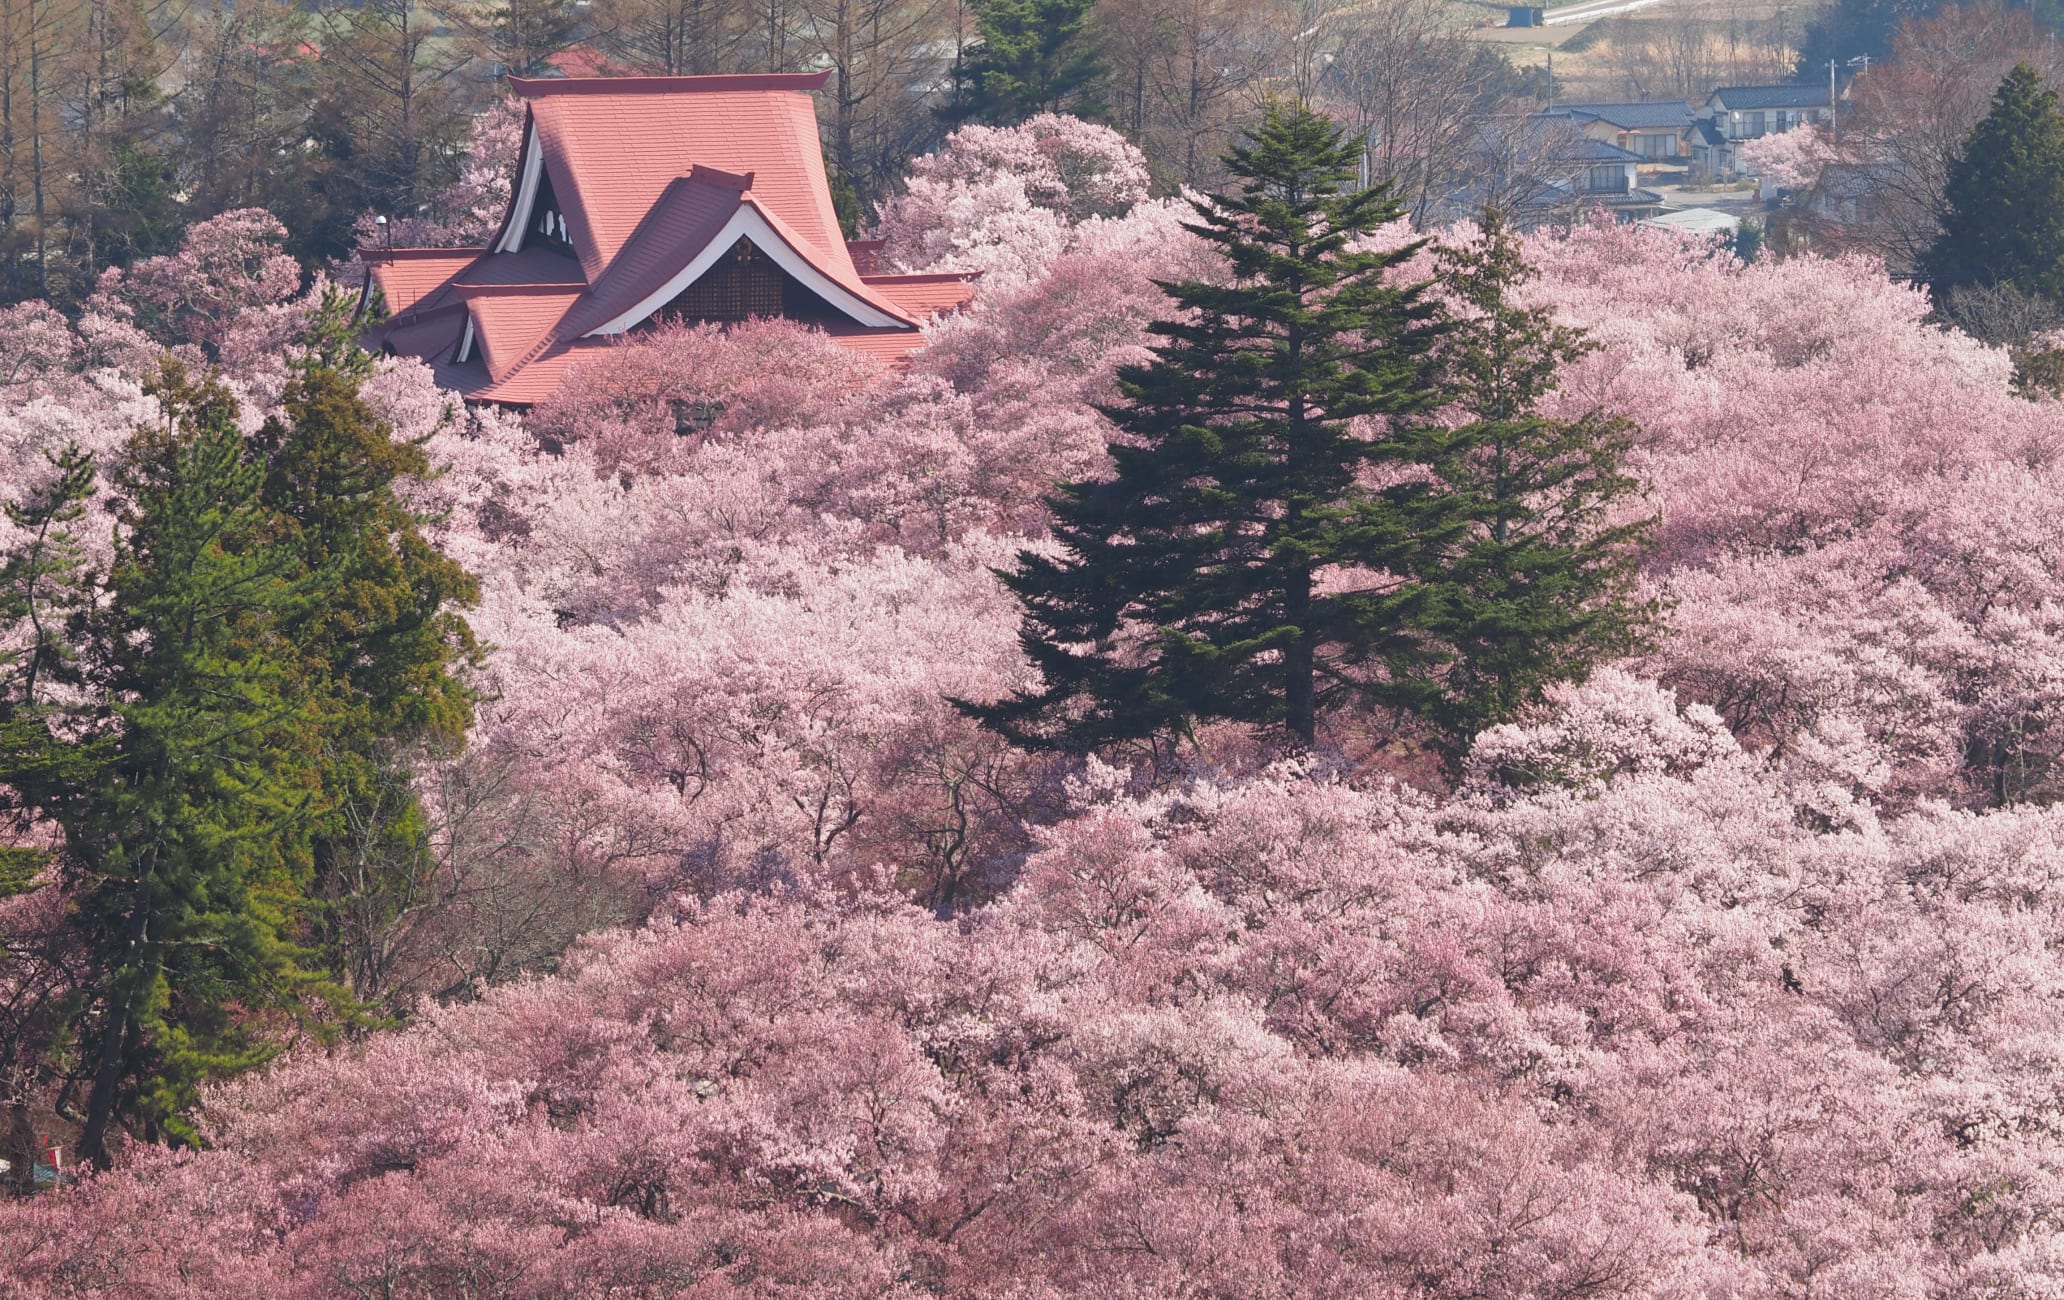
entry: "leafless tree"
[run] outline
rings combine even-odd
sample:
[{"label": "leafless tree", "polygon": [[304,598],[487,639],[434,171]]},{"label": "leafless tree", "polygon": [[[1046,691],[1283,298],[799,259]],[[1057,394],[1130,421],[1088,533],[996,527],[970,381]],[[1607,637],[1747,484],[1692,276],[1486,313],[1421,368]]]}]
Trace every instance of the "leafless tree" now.
[{"label": "leafless tree", "polygon": [[1327,84],[1330,108],[1367,142],[1368,180],[1395,184],[1415,222],[1424,225],[1442,204],[1487,174],[1482,154],[1494,136],[1493,152],[1504,152],[1510,132],[1486,131],[1491,123],[1519,119],[1531,105],[1514,97],[1510,70],[1502,56],[1457,30],[1443,0],[1382,0],[1343,17]]}]

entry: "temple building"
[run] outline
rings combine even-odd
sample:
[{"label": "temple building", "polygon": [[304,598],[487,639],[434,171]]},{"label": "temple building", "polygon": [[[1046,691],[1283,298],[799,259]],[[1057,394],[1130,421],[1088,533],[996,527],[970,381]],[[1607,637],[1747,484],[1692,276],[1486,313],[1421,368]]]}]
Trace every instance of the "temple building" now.
[{"label": "temple building", "polygon": [[971,298],[968,276],[873,274],[874,245],[843,239],[831,199],[811,96],[829,73],[724,76],[510,79],[510,87],[529,104],[508,215],[485,249],[363,249],[368,294],[377,286],[388,315],[375,337],[388,352],[425,359],[442,383],[474,401],[528,406],[550,395],[573,364],[619,337],[667,318],[722,322],[772,315],[814,324],[845,346],[894,365],[922,342],[921,324]]}]

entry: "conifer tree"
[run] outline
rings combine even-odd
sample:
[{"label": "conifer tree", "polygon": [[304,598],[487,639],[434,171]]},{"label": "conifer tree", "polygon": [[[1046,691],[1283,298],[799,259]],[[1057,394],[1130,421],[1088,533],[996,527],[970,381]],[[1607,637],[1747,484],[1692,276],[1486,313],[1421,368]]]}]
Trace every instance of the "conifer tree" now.
[{"label": "conifer tree", "polygon": [[[74,444],[47,458],[54,473],[48,482],[29,488],[21,499],[4,507],[23,539],[0,557],[0,629],[18,629],[11,651],[0,651],[0,754],[31,755],[39,765],[49,765],[58,758],[40,716],[49,687],[77,683],[75,654],[67,634],[84,601],[84,550],[76,531],[94,487],[96,472],[93,459]],[[0,898],[29,889],[48,859],[36,848],[0,847]],[[0,823],[17,832],[26,831],[36,815],[10,786],[0,782]]]},{"label": "conifer tree", "polygon": [[1973,130],[1951,165],[1945,187],[1941,234],[1923,258],[1921,272],[1939,302],[1953,304],[1957,290],[1965,286],[1996,286],[2056,302],[2064,299],[2064,121],[2056,92],[2044,86],[2038,74],[2026,64],[2018,64],[1996,90],[1991,111]]},{"label": "conifer tree", "polygon": [[1497,212],[1487,212],[1477,241],[1440,249],[1437,278],[1454,305],[1436,379],[1448,407],[1438,417],[1410,422],[1397,436],[1400,456],[1430,471],[1449,521],[1464,525],[1435,529],[1412,569],[1427,594],[1418,625],[1438,652],[1426,670],[1399,684],[1401,703],[1434,722],[1459,747],[1488,725],[1511,719],[1553,681],[1584,678],[1593,663],[1638,649],[1648,628],[1649,608],[1633,594],[1636,565],[1654,520],[1636,509],[1640,485],[1623,468],[1635,432],[1630,422],[1594,409],[1570,420],[1543,415],[1543,401],[1556,391],[1561,370],[1594,347],[1581,331],[1555,323],[1549,310],[1518,304],[1514,296],[1533,275],[1516,240]]},{"label": "conifer tree", "polygon": [[341,998],[297,941],[322,728],[293,651],[280,633],[313,597],[273,538],[272,518],[259,499],[263,471],[246,456],[232,395],[214,382],[193,382],[171,366],[157,390],[165,420],[136,434],[113,474],[121,526],[112,568],[70,632],[80,647],[78,700],[50,707],[16,691],[0,776],[62,833],[61,859],[75,928],[97,965],[74,1023],[87,1100],[79,1150],[89,1160],[105,1160],[110,1129],[126,1118],[154,1136],[189,1137],[183,1118],[202,1080],[264,1059],[269,1042],[253,1025],[270,1013],[302,1018]]},{"label": "conifer tree", "polygon": [[279,413],[265,423],[250,445],[264,467],[260,501],[273,513],[276,542],[292,559],[297,579],[319,593],[283,630],[323,711],[325,744],[320,760],[324,798],[313,828],[314,892],[322,907],[320,934],[357,990],[371,992],[354,941],[427,866],[422,819],[408,784],[409,749],[458,747],[472,718],[472,697],[456,672],[477,657],[477,646],[459,610],[478,599],[474,579],[422,537],[421,521],[398,497],[395,483],[431,473],[422,448],[400,442],[359,396],[358,384],[370,372],[370,358],[352,343],[349,303],[337,298],[327,303],[311,331],[302,365],[285,392]]},{"label": "conifer tree", "polygon": [[957,74],[956,96],[944,115],[955,121],[972,120],[992,125],[1013,125],[1041,111],[1071,111],[1084,116],[1084,105],[1078,102],[1102,69],[1088,36],[1094,6],[1091,0],[982,0],[977,9],[977,28],[980,39]]},{"label": "conifer tree", "polygon": [[1361,425],[1418,413],[1431,402],[1426,380],[1438,328],[1423,286],[1397,286],[1388,277],[1418,246],[1368,250],[1355,241],[1400,215],[1390,191],[1357,189],[1358,146],[1328,120],[1305,107],[1276,104],[1226,160],[1237,186],[1230,194],[1196,202],[1193,230],[1225,259],[1226,282],[1165,285],[1180,316],[1152,327],[1162,340],[1151,363],[1120,370],[1125,402],[1106,411],[1119,428],[1111,480],[1070,484],[1053,503],[1059,558],[1027,553],[1008,583],[1027,609],[1022,643],[1044,676],[1043,687],[972,712],[1021,744],[1083,746],[1183,732],[1194,718],[1221,718],[1278,728],[1309,745],[1321,711],[1338,701],[1380,699],[1422,654],[1412,627],[1422,595],[1395,576],[1423,528],[1427,493],[1411,484],[1379,493],[1362,485],[1391,450]]},{"label": "conifer tree", "polygon": [[[337,975],[357,975],[338,916],[375,912],[424,869],[423,825],[408,775],[411,745],[459,743],[471,717],[471,698],[457,674],[475,648],[458,608],[474,598],[473,580],[425,539],[395,484],[429,471],[420,447],[399,443],[357,395],[370,363],[343,335],[346,312],[324,310],[276,418],[250,439],[237,428],[238,402],[218,381],[190,379],[170,361],[155,391],[164,419],[136,433],[107,477],[118,511],[115,556],[106,572],[87,571],[71,530],[96,482],[92,461],[73,452],[57,459],[55,480],[12,508],[19,538],[0,560],[0,634],[18,651],[0,667],[0,815],[53,828],[74,945],[88,966],[68,1021],[86,1104],[80,1154],[103,1162],[117,1128],[183,1141],[200,1083],[267,1059],[294,1025],[323,1032],[364,1020],[364,1007]],[[7,858],[0,871],[10,881],[43,864]]]}]

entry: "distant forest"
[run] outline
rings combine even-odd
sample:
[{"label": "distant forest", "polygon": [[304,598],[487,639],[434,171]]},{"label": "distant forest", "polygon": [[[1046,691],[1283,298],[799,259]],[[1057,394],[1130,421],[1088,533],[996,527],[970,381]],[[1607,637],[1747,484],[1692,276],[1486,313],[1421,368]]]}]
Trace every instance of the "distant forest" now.
[{"label": "distant forest", "polygon": [[826,154],[844,215],[858,225],[920,154],[962,120],[1010,123],[1049,108],[1115,125],[1144,150],[1161,188],[1214,183],[1223,147],[1271,92],[1323,97],[1350,125],[1376,123],[1397,168],[1437,157],[1456,125],[1539,91],[1496,50],[1465,38],[1444,0],[1401,0],[1367,8],[1320,0],[398,0],[172,4],[154,0],[0,0],[0,303],[39,298],[75,310],[104,269],[170,250],[188,225],[234,208],[264,206],[283,222],[304,265],[347,253],[356,223],[373,211],[407,218],[458,178],[475,120],[502,98],[504,77],[595,73],[706,74],[829,69],[822,105]]}]

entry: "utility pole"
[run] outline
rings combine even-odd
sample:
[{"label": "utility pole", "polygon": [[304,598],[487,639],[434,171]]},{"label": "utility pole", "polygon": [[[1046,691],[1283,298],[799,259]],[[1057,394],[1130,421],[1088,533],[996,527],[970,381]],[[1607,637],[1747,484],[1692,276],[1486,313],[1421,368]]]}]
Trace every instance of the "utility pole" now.
[{"label": "utility pole", "polygon": [[1553,49],[1549,49],[1546,55],[1546,71],[1547,83],[1546,98],[1546,109],[1552,112],[1554,99]]},{"label": "utility pole", "polygon": [[1836,61],[1830,58],[1829,63],[1830,108],[1831,139],[1839,139],[1839,120],[1838,101],[1836,89]]}]

